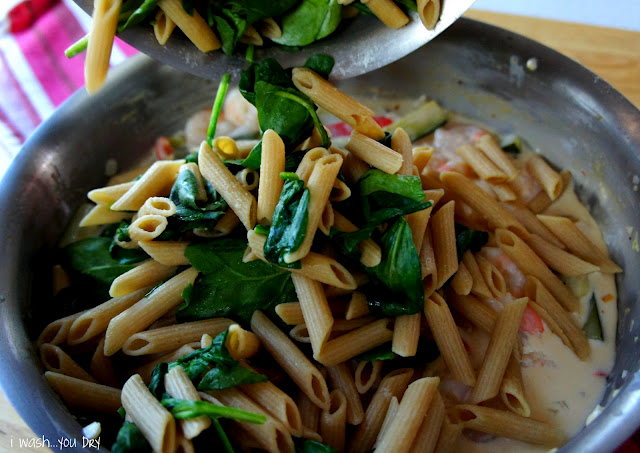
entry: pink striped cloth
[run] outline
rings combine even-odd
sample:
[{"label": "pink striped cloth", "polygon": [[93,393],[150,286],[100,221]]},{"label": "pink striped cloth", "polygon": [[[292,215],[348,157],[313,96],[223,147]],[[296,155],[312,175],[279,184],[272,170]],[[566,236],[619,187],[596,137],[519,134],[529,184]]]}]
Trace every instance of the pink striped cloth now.
[{"label": "pink striped cloth", "polygon": [[[0,20],[0,166],[0,179],[24,142],[41,122],[45,120],[59,105],[84,84],[83,68],[85,56],[82,54],[70,59],[65,58],[64,50],[87,33],[91,18],[70,0],[56,1],[49,2],[50,9],[40,12],[41,16],[31,18],[33,22],[21,31],[15,31],[16,17],[10,13]],[[116,38],[116,43],[112,52],[111,65],[117,65],[138,51]],[[29,6],[28,2],[18,7]]]}]

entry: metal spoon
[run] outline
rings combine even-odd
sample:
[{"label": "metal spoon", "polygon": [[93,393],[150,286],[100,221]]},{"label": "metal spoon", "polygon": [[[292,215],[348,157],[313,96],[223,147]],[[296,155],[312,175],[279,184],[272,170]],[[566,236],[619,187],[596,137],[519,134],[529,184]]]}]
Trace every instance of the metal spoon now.
[{"label": "metal spoon", "polygon": [[[301,66],[309,56],[320,53],[332,55],[336,61],[331,75],[333,79],[344,79],[354,77],[374,70],[400,59],[434,38],[447,28],[471,6],[475,0],[444,0],[442,4],[441,16],[434,30],[425,30],[416,12],[410,12],[410,23],[399,29],[392,29],[387,27],[375,17],[361,15],[351,20],[345,20],[340,29],[328,37],[296,51],[277,46],[269,46],[255,49],[255,61],[268,57],[274,57],[285,67]],[[238,73],[248,66],[243,55],[226,56],[222,51],[202,53],[181,33],[173,34],[165,46],[159,45],[150,26],[136,26],[117,35],[122,39],[142,52],[159,61],[183,71],[208,79],[217,80],[225,73]],[[73,0],[86,12],[91,14],[93,7],[93,0]]]}]

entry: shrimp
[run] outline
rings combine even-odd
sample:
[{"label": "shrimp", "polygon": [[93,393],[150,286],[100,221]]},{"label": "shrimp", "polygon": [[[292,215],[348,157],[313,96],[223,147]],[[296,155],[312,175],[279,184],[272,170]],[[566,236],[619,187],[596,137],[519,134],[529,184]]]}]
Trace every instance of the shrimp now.
[{"label": "shrimp", "polygon": [[524,297],[524,289],[526,278],[525,276],[511,259],[503,252],[499,248],[491,247],[483,247],[482,252],[483,256],[496,266],[503,275],[509,291],[515,298]]}]

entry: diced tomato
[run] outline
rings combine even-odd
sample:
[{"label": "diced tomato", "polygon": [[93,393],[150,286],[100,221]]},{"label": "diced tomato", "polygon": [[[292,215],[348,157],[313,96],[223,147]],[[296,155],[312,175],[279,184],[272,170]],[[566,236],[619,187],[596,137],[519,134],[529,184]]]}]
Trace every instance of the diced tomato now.
[{"label": "diced tomato", "polygon": [[156,141],[154,145],[154,150],[157,160],[169,160],[173,159],[174,155],[174,151],[172,146],[167,138],[161,135]]},{"label": "diced tomato", "polygon": [[602,301],[605,302],[609,302],[613,300],[614,298],[613,294],[610,294],[610,293],[602,297]]},{"label": "diced tomato", "polygon": [[602,371],[598,371],[592,374],[595,376],[598,377],[608,377],[608,374]]},{"label": "diced tomato", "polygon": [[328,125],[327,127],[331,133],[332,137],[339,137],[350,136],[352,129],[350,126],[343,122],[339,123]]},{"label": "diced tomato", "polygon": [[485,135],[487,135],[487,132],[483,130],[479,129],[473,136],[472,139],[474,142],[476,141]]},{"label": "diced tomato", "polygon": [[444,172],[449,171],[456,172],[462,174],[467,177],[473,177],[474,173],[472,169],[468,164],[464,163],[456,163],[452,164],[451,162],[446,162],[435,169],[439,172]]},{"label": "diced tomato", "polygon": [[373,118],[379,126],[384,127],[389,125],[393,123],[393,122],[390,118],[381,116],[374,116]]},{"label": "diced tomato", "polygon": [[520,326],[520,330],[527,333],[532,334],[540,334],[544,332],[544,326],[542,320],[538,314],[527,304],[521,322]]}]

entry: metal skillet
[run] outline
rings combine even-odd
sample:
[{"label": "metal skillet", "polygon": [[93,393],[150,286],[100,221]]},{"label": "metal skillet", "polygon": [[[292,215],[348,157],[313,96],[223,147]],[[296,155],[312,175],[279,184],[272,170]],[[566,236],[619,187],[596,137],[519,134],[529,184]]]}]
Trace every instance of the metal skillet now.
[{"label": "metal skillet", "polygon": [[[627,271],[618,277],[619,303],[616,364],[608,378],[600,415],[562,449],[564,453],[611,453],[640,426],[640,358],[637,345],[640,332],[640,281],[637,277],[640,255],[633,250],[627,227],[640,225],[639,201],[632,182],[640,173],[640,112],[609,85],[573,61],[533,41],[504,30],[463,18],[429,45],[393,64],[361,77],[338,83],[341,88],[354,95],[413,96],[427,95],[456,112],[489,125],[501,134],[516,131],[560,168],[571,168],[581,198],[589,205],[606,238],[615,261]],[[9,400],[37,435],[53,441],[60,438],[78,439],[78,451],[96,451],[82,448],[81,426],[63,406],[44,380],[34,345],[34,315],[44,307],[56,242],[77,208],[86,200],[86,191],[106,183],[105,164],[109,159],[117,159],[120,169],[132,168],[160,134],[169,134],[182,128],[188,116],[209,103],[217,83],[187,75],[140,55],[115,70],[111,79],[100,93],[90,99],[82,89],[66,102],[28,141],[0,184],[0,228],[3,234],[0,249],[0,383]],[[522,65],[530,56],[538,59],[538,70],[529,73]]]},{"label": "metal skillet", "polygon": [[[410,12],[410,21],[406,26],[396,30],[387,27],[375,17],[361,15],[352,20],[343,20],[338,30],[328,37],[296,51],[279,46],[268,45],[263,48],[256,48],[255,61],[268,57],[274,57],[285,67],[301,66],[311,54],[328,54],[334,57],[336,63],[331,75],[333,79],[345,79],[372,71],[402,58],[436,37],[462,15],[476,0],[447,0],[442,3],[441,17],[434,30],[425,30],[416,12]],[[174,33],[164,47],[158,43],[150,26],[137,26],[124,31],[118,36],[137,49],[157,60],[188,73],[212,80],[219,80],[224,73],[236,74],[246,67],[247,63],[243,55],[226,56],[221,50],[203,54],[181,33]],[[74,0],[86,13],[91,14],[93,9],[93,0]]]}]

